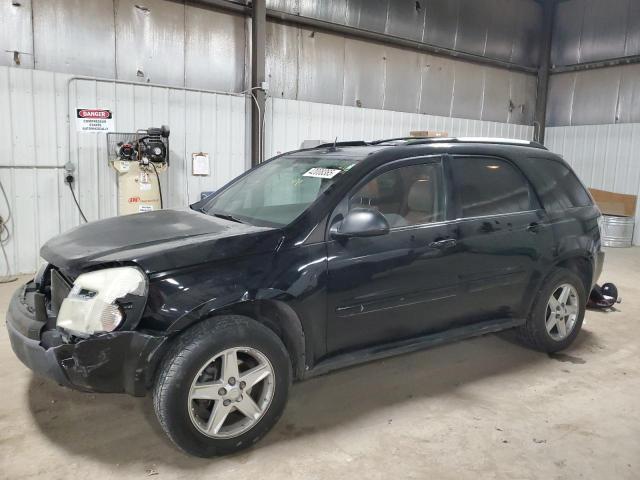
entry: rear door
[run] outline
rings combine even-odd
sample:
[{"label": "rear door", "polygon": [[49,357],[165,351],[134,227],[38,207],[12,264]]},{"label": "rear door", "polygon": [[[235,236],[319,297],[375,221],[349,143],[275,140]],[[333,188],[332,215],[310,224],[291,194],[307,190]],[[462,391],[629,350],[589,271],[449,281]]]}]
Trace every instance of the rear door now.
[{"label": "rear door", "polygon": [[552,238],[545,212],[539,208],[538,200],[527,179],[515,164],[506,159],[486,156],[455,156],[446,158],[446,163],[452,185],[455,207],[454,237],[458,240],[455,254],[451,255],[451,266],[458,274],[460,302],[455,323],[461,325],[496,318],[520,318],[526,315],[527,300],[533,293],[529,291],[543,271],[541,259],[551,254]]}]

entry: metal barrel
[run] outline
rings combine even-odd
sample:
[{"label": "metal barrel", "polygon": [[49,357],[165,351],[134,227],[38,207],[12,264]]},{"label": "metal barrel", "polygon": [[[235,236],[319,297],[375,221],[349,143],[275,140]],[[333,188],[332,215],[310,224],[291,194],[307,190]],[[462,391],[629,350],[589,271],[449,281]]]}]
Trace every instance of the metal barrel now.
[{"label": "metal barrel", "polygon": [[634,228],[634,217],[628,217],[604,215],[603,217],[602,240],[602,245],[609,247],[630,247],[632,243]]}]

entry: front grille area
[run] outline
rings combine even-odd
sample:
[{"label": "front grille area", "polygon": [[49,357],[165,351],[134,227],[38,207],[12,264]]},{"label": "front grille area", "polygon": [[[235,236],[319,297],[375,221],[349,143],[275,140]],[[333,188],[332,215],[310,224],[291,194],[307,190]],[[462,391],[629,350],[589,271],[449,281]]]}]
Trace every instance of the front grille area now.
[{"label": "front grille area", "polygon": [[71,283],[56,269],[52,267],[51,272],[51,292],[50,307],[53,314],[57,315],[63,300],[67,297],[72,287]]}]

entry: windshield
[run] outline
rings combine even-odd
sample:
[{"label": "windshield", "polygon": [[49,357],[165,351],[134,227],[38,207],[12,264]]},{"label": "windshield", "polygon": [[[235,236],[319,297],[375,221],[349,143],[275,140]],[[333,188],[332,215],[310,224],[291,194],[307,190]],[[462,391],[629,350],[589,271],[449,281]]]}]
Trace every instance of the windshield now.
[{"label": "windshield", "polygon": [[358,161],[360,157],[339,157],[319,154],[316,156],[286,155],[271,161],[250,172],[211,200],[201,209],[204,213],[242,222],[264,226],[283,226],[289,224],[303,212],[346,171]]}]

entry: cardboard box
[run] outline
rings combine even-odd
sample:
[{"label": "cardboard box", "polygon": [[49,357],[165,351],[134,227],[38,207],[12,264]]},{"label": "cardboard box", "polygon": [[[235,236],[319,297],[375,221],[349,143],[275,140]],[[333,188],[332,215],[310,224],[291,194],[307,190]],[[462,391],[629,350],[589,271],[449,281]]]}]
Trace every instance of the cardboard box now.
[{"label": "cardboard box", "polygon": [[609,215],[631,217],[635,215],[637,199],[635,195],[622,194],[590,188],[589,190],[597,205],[603,214]]},{"label": "cardboard box", "polygon": [[430,131],[411,131],[410,134],[411,137],[426,138],[448,137],[448,132],[442,131],[436,131],[432,130]]}]

